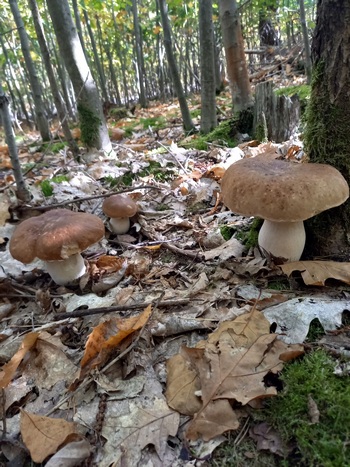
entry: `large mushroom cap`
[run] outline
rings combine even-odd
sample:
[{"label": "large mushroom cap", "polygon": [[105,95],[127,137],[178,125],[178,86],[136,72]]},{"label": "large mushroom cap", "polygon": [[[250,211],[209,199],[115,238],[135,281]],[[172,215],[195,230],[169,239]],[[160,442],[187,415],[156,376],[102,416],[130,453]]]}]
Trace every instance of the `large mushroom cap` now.
[{"label": "large mushroom cap", "polygon": [[126,194],[117,194],[109,197],[104,200],[102,207],[104,213],[109,217],[113,217],[122,218],[126,217],[129,218],[135,215],[137,211],[137,205],[131,197]]},{"label": "large mushroom cap", "polygon": [[39,216],[30,218],[22,222],[16,229],[11,238],[9,247],[11,255],[16,259],[26,264],[31,262],[36,258],[46,261],[64,260],[75,254],[79,253],[98,241],[104,236],[104,225],[102,220],[93,214],[76,212],[65,209],[54,209]]},{"label": "large mushroom cap", "polygon": [[293,222],[305,220],[323,211],[342,204],[349,196],[349,187],[346,181],[339,171],[330,165],[313,163],[294,163],[281,160],[272,160],[259,157],[243,159],[231,165],[226,171],[223,177],[221,187],[224,204],[235,213],[247,216],[255,216],[277,222]]}]

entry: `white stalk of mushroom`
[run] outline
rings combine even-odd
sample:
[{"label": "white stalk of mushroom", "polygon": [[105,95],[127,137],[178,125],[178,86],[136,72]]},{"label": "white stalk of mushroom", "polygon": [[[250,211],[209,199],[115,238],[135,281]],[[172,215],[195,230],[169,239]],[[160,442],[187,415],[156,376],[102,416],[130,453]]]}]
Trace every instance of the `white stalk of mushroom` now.
[{"label": "white stalk of mushroom", "polygon": [[231,165],[226,171],[222,179],[221,189],[224,204],[235,213],[246,216],[255,216],[265,219],[258,237],[259,246],[268,253],[289,261],[296,261],[300,259],[305,245],[305,233],[303,221],[310,218],[323,211],[340,205],[349,198],[349,187],[345,179],[339,171],[330,165],[311,163],[297,163],[268,158],[262,154],[253,158],[243,159]]}]

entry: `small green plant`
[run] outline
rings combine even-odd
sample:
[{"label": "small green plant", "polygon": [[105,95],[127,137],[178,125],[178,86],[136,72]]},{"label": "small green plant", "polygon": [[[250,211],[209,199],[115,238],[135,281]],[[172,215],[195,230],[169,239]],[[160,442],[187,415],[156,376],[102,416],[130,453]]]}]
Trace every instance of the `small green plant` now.
[{"label": "small green plant", "polygon": [[60,153],[58,152],[66,147],[66,143],[62,142],[52,143],[53,142],[42,143],[41,150],[44,151],[49,151],[52,153]]},{"label": "small green plant", "polygon": [[140,118],[140,124],[144,127],[142,128],[147,129],[150,127],[156,130],[158,130],[166,128],[167,121],[165,117],[161,116],[157,117]]},{"label": "small green plant", "polygon": [[194,109],[190,111],[191,118],[196,118],[200,116],[201,114],[201,109]]},{"label": "small green plant", "polygon": [[111,175],[107,175],[104,179],[106,184],[108,184],[110,188],[113,188],[119,185],[120,183],[120,177],[115,177]]},{"label": "small green plant", "polygon": [[[150,160],[152,161],[148,161],[149,165],[143,169],[137,174],[142,177],[153,175],[155,180],[162,181],[166,181],[172,178],[173,178],[173,172],[170,170],[164,170],[159,162]],[[168,164],[169,167],[173,167],[173,164]]]},{"label": "small green plant", "polygon": [[69,177],[66,175],[56,175],[58,176],[54,176],[51,180],[52,182],[57,183],[67,182],[69,181]]},{"label": "small green plant", "polygon": [[42,192],[45,197],[49,197],[53,195],[54,188],[53,187],[50,181],[46,179],[41,182],[40,185]]}]

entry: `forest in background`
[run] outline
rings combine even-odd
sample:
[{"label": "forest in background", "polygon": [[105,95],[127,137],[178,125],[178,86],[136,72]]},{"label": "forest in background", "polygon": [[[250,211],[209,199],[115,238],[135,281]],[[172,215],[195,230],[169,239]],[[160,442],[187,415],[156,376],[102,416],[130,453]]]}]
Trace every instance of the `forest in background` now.
[{"label": "forest in background", "polygon": [[[112,104],[129,106],[139,102],[145,107],[148,100],[173,98],[175,94],[164,47],[164,36],[160,18],[159,1],[131,2],[72,0],[71,8],[84,53],[106,109]],[[247,61],[250,74],[257,72],[262,65],[278,55],[286,55],[295,45],[300,47],[298,59],[302,69],[304,44],[300,16],[300,3],[295,0],[253,0],[239,3],[239,9]],[[0,23],[0,37],[2,53],[0,60],[3,88],[11,98],[12,113],[21,120],[33,121],[34,105],[29,83],[28,71],[25,65],[17,28],[8,2],[3,7]],[[200,48],[198,24],[199,1],[188,2],[168,1],[168,11],[172,32],[172,44],[185,95],[200,92]],[[54,73],[70,119],[74,119],[76,114],[76,101],[70,80],[59,52],[55,35],[45,1],[38,1],[37,5],[42,21]],[[41,85],[45,114],[52,119],[57,113],[52,96],[51,89],[43,63],[31,12],[27,2],[19,2],[18,7],[27,33],[30,39],[30,53]],[[222,37],[219,18],[218,4],[213,3],[213,17],[216,87],[219,92],[227,82]],[[305,2],[307,24],[310,34],[314,26],[315,3],[309,0]],[[28,4],[36,3],[32,0]]]}]

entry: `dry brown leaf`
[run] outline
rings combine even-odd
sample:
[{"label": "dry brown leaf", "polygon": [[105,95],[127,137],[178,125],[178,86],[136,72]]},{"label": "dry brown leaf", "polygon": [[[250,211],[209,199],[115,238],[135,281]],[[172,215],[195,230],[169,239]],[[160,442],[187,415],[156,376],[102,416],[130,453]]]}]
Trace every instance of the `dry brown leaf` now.
[{"label": "dry brown leaf", "polygon": [[84,355],[81,364],[81,368],[85,370],[84,373],[88,370],[104,363],[112,351],[125,339],[130,335],[143,327],[148,320],[152,312],[151,304],[141,314],[125,319],[112,318],[94,328],[87,341]]},{"label": "dry brown leaf", "polygon": [[202,404],[200,398],[195,393],[200,390],[200,382],[196,372],[190,365],[189,361],[185,359],[182,355],[179,354],[168,360],[167,365],[167,382],[168,380],[166,395],[168,405],[182,414],[194,416],[193,415],[201,409]]},{"label": "dry brown leaf", "polygon": [[326,280],[332,278],[343,282],[350,285],[350,263],[348,262],[341,263],[333,261],[298,261],[281,265],[282,271],[289,276],[294,271],[300,271],[303,279],[306,285],[324,286]]},{"label": "dry brown leaf", "polygon": [[[196,439],[200,436],[206,441],[228,430],[237,428],[239,424],[239,418],[242,414],[235,411],[232,407],[231,401],[238,402],[244,406],[251,401],[276,394],[275,387],[265,387],[264,378],[268,372],[276,373],[281,370],[284,361],[304,353],[301,346],[290,346],[277,339],[277,335],[269,333],[270,325],[262,313],[253,308],[249,313],[238,316],[235,320],[221,323],[216,331],[209,335],[207,341],[201,341],[196,348],[182,348],[181,353],[193,375],[196,374],[198,381],[192,384],[193,388],[197,388],[199,383],[201,389],[200,393],[202,401],[202,406],[190,424],[187,433],[188,439]],[[176,378],[168,382],[167,395],[172,394],[173,389],[169,385],[174,385],[178,392],[172,399],[172,407],[178,410],[177,403],[182,408],[184,399],[190,388],[185,385],[181,386]],[[189,370],[183,372],[189,381]]]},{"label": "dry brown leaf", "polygon": [[42,462],[50,455],[56,452],[59,446],[61,446],[69,435],[76,432],[76,427],[74,423],[68,422],[62,419],[58,419],[40,416],[21,410],[21,420],[20,422],[22,438],[24,443],[29,450],[33,461],[38,463]]},{"label": "dry brown leaf", "polygon": [[19,349],[9,362],[2,367],[0,374],[0,388],[4,388],[8,386],[14,376],[17,369],[25,355],[31,348],[35,345],[39,335],[39,333],[33,332],[25,336]]}]

